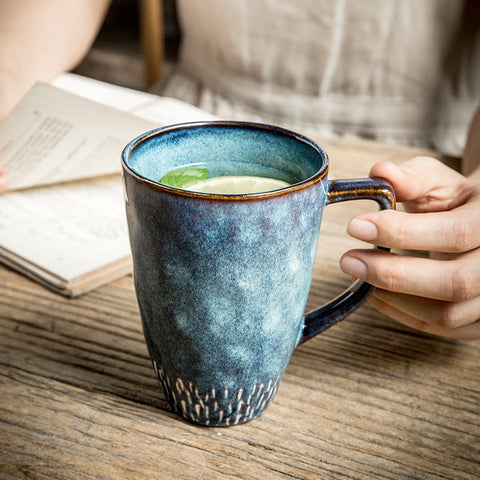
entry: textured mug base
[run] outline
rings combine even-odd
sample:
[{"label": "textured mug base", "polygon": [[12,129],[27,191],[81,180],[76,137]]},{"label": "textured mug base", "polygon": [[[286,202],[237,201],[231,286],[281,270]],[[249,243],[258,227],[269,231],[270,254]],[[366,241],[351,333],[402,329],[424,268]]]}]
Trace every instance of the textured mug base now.
[{"label": "textured mug base", "polygon": [[154,360],[153,365],[165,394],[173,410],[187,420],[198,425],[219,427],[238,425],[252,420],[261,415],[276,394],[281,377],[264,381],[255,381],[250,385],[233,389],[218,385],[213,385],[206,391],[202,391],[190,381],[180,378],[171,378]]}]

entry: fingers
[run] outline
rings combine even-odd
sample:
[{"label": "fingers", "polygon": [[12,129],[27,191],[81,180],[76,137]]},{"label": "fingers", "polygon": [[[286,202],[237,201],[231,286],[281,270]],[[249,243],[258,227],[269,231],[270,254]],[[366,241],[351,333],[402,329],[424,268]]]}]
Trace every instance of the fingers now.
[{"label": "fingers", "polygon": [[480,193],[474,183],[434,159],[427,157],[418,157],[399,166],[383,163],[372,168],[370,175],[384,178],[392,184],[398,200],[403,203],[409,213],[388,210],[361,215],[351,220],[347,228],[348,233],[356,238],[376,245],[398,249],[417,250],[457,254],[446,259],[402,256],[379,250],[351,250],[341,258],[341,268],[346,273],[366,281],[378,288],[369,302],[380,311],[402,323],[416,329],[430,333],[460,339],[480,338]]},{"label": "fingers", "polygon": [[387,210],[360,215],[351,220],[347,227],[347,232],[352,236],[360,240],[381,246],[399,249],[421,250],[443,252],[463,252],[468,251],[480,245],[480,199],[459,207],[452,211],[417,214],[410,214],[403,212]]},{"label": "fingers", "polygon": [[419,212],[424,211],[442,211],[449,210],[463,203],[470,187],[462,175],[431,157],[416,157],[398,166],[390,163],[381,163],[374,166],[370,172],[370,176],[384,178],[392,184],[399,202],[406,202],[407,210]]},{"label": "fingers", "polygon": [[385,251],[373,250],[353,250],[346,253],[341,259],[340,264],[342,271],[352,276],[366,281],[379,288],[395,292],[451,302],[460,302],[480,295],[480,249],[461,255],[451,260],[438,260],[396,255]]},{"label": "fingers", "polygon": [[425,298],[409,295],[393,293],[378,288],[374,293],[375,298],[412,317],[429,324],[446,329],[453,329],[473,323],[480,319],[480,295],[462,302],[450,302]]},{"label": "fingers", "polygon": [[474,185],[461,175],[432,158],[426,157],[417,157],[399,166],[387,163],[379,164],[372,168],[371,174],[385,178],[392,183],[399,201],[407,202],[408,209],[416,214],[387,210],[365,214],[352,219],[347,228],[348,233],[358,239],[378,245],[392,248],[444,252],[465,252],[480,246],[480,194]]},{"label": "fingers", "polygon": [[369,303],[375,308],[386,315],[411,328],[436,335],[464,340],[480,339],[480,296],[461,303],[454,303],[438,301],[384,291],[377,289],[369,299]]}]

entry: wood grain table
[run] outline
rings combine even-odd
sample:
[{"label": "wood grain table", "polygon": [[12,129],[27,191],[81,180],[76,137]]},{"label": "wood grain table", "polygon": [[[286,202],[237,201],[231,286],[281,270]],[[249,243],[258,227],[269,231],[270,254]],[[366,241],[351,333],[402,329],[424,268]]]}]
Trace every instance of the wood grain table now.
[{"label": "wood grain table", "polygon": [[[346,320],[296,349],[274,401],[260,418],[243,425],[223,429],[193,426],[170,412],[154,374],[144,342],[131,275],[73,300],[53,293],[10,270],[0,267],[0,478],[57,479],[383,479],[480,479],[480,344],[454,341],[425,335],[402,326],[364,305]],[[341,253],[358,244],[345,235],[346,222],[354,215],[377,206],[370,201],[327,206],[308,307],[312,308],[336,295],[351,281],[337,268]],[[344,143],[330,140],[324,144],[331,157],[333,178],[366,176],[372,164],[382,160],[398,162],[420,152],[407,148],[395,148],[371,142]]]}]

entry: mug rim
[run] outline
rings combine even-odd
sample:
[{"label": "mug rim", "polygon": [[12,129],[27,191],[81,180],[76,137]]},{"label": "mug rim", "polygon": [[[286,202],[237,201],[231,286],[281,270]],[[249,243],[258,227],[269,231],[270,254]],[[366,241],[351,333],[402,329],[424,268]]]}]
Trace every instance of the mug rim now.
[{"label": "mug rim", "polygon": [[[305,189],[321,181],[326,177],[329,167],[329,159],[325,150],[313,140],[304,135],[283,127],[259,122],[222,120],[209,120],[180,123],[164,126],[147,131],[132,139],[124,148],[121,155],[122,173],[127,173],[138,181],[146,184],[155,189],[171,194],[199,199],[216,200],[255,200],[279,196]],[[180,130],[200,128],[205,127],[228,127],[269,131],[285,136],[304,143],[315,149],[322,159],[322,166],[315,174],[299,182],[273,190],[258,192],[238,194],[223,194],[192,191],[166,185],[141,175],[128,165],[128,161],[131,153],[137,146],[147,141],[151,138],[171,132]]]}]

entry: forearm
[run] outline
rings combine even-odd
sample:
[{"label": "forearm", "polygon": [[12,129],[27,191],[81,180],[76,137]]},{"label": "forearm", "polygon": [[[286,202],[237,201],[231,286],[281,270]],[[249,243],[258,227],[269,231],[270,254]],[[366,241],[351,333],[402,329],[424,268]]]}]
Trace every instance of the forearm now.
[{"label": "forearm", "polygon": [[74,67],[88,51],[96,35],[111,1],[109,0],[0,0],[0,122],[36,80],[48,81],[56,75]]}]

